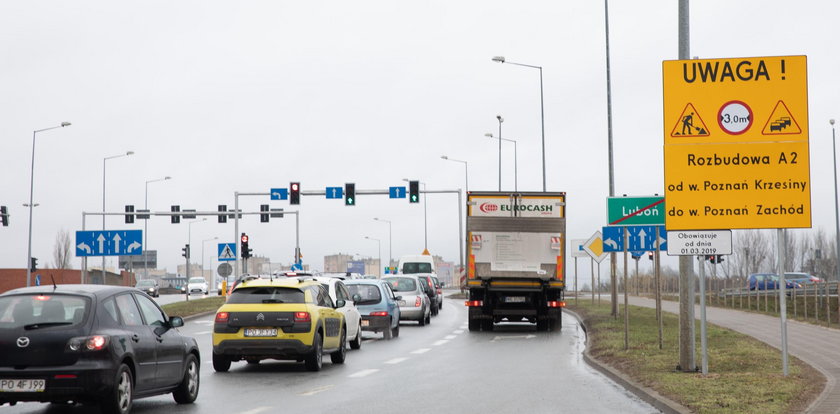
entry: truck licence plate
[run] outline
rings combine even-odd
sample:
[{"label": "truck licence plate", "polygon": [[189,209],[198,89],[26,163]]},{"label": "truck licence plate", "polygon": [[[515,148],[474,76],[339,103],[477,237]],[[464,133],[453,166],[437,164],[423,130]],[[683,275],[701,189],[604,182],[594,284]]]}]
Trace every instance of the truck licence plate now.
[{"label": "truck licence plate", "polygon": [[277,328],[246,328],[244,332],[244,336],[249,337],[273,337],[277,336]]},{"label": "truck licence plate", "polygon": [[522,303],[526,302],[526,297],[522,296],[506,296],[505,299],[505,303]]},{"label": "truck licence plate", "polygon": [[45,380],[41,379],[2,379],[0,382],[0,392],[43,392],[45,389]]}]

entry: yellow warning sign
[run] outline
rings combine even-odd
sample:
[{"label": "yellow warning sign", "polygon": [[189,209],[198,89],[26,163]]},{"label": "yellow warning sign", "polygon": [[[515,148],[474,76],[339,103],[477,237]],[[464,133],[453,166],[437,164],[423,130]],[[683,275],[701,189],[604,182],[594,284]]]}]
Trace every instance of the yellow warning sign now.
[{"label": "yellow warning sign", "polygon": [[762,135],[788,135],[799,134],[801,133],[801,129],[790,111],[782,100],[779,100],[762,131]]},{"label": "yellow warning sign", "polygon": [[684,109],[671,133],[671,137],[696,137],[709,136],[708,129],[696,110],[692,104],[688,103]]}]

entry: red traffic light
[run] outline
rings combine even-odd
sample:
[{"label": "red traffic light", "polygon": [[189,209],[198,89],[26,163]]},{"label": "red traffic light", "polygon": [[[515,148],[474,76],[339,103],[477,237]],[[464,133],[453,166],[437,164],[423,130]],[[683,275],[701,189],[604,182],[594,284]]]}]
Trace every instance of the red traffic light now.
[{"label": "red traffic light", "polygon": [[291,190],[293,191],[297,191],[299,188],[299,184],[297,183],[292,183],[291,186]]},{"label": "red traffic light", "polygon": [[244,243],[248,243],[249,239],[248,235],[244,234],[242,234],[241,238],[241,242]]}]

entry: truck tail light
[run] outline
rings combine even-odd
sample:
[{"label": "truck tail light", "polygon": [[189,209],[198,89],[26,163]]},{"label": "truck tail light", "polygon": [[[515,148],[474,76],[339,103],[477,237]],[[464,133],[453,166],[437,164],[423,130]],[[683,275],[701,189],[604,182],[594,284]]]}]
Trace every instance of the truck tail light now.
[{"label": "truck tail light", "polygon": [[230,316],[228,312],[218,312],[216,315],[215,319],[215,323],[228,323],[229,319],[229,315]]},{"label": "truck tail light", "polygon": [[310,322],[311,320],[310,314],[307,312],[295,312],[294,316],[295,320],[295,322]]},{"label": "truck tail light", "polygon": [[478,300],[474,300],[472,301],[467,301],[465,302],[465,306],[470,307],[479,307],[483,306],[483,301]]},{"label": "truck tail light", "polygon": [[370,316],[388,316],[388,312],[386,311],[376,311],[370,313]]},{"label": "truck tail light", "polygon": [[566,305],[565,301],[548,301],[547,306],[550,308],[562,308],[566,306]]}]

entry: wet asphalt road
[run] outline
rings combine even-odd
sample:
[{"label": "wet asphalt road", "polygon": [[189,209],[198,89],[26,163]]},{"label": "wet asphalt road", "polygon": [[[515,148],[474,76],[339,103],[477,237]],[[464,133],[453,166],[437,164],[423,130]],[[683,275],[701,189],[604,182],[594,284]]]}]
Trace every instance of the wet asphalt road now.
[{"label": "wet asphalt road", "polygon": [[[403,413],[453,412],[468,413],[485,412],[508,413],[652,413],[658,411],[622,389],[588,366],[582,359],[585,337],[576,320],[565,314],[561,332],[536,332],[532,325],[522,324],[497,325],[493,332],[468,332],[466,328],[466,310],[461,301],[447,299],[442,310],[429,326],[421,327],[413,322],[402,322],[400,337],[389,341],[382,340],[380,335],[366,333],[361,350],[348,350],[346,364],[334,365],[326,356],[322,371],[315,373],[306,371],[303,365],[291,362],[265,361],[258,365],[248,365],[243,362],[234,363],[229,373],[215,373],[210,362],[212,315],[189,320],[181,332],[196,337],[202,347],[201,386],[198,400],[192,405],[176,405],[170,395],[135,400],[133,413],[255,414],[280,412],[289,413]],[[67,407],[28,403],[1,407],[2,413],[65,413],[69,414],[96,413],[89,407]]]}]

